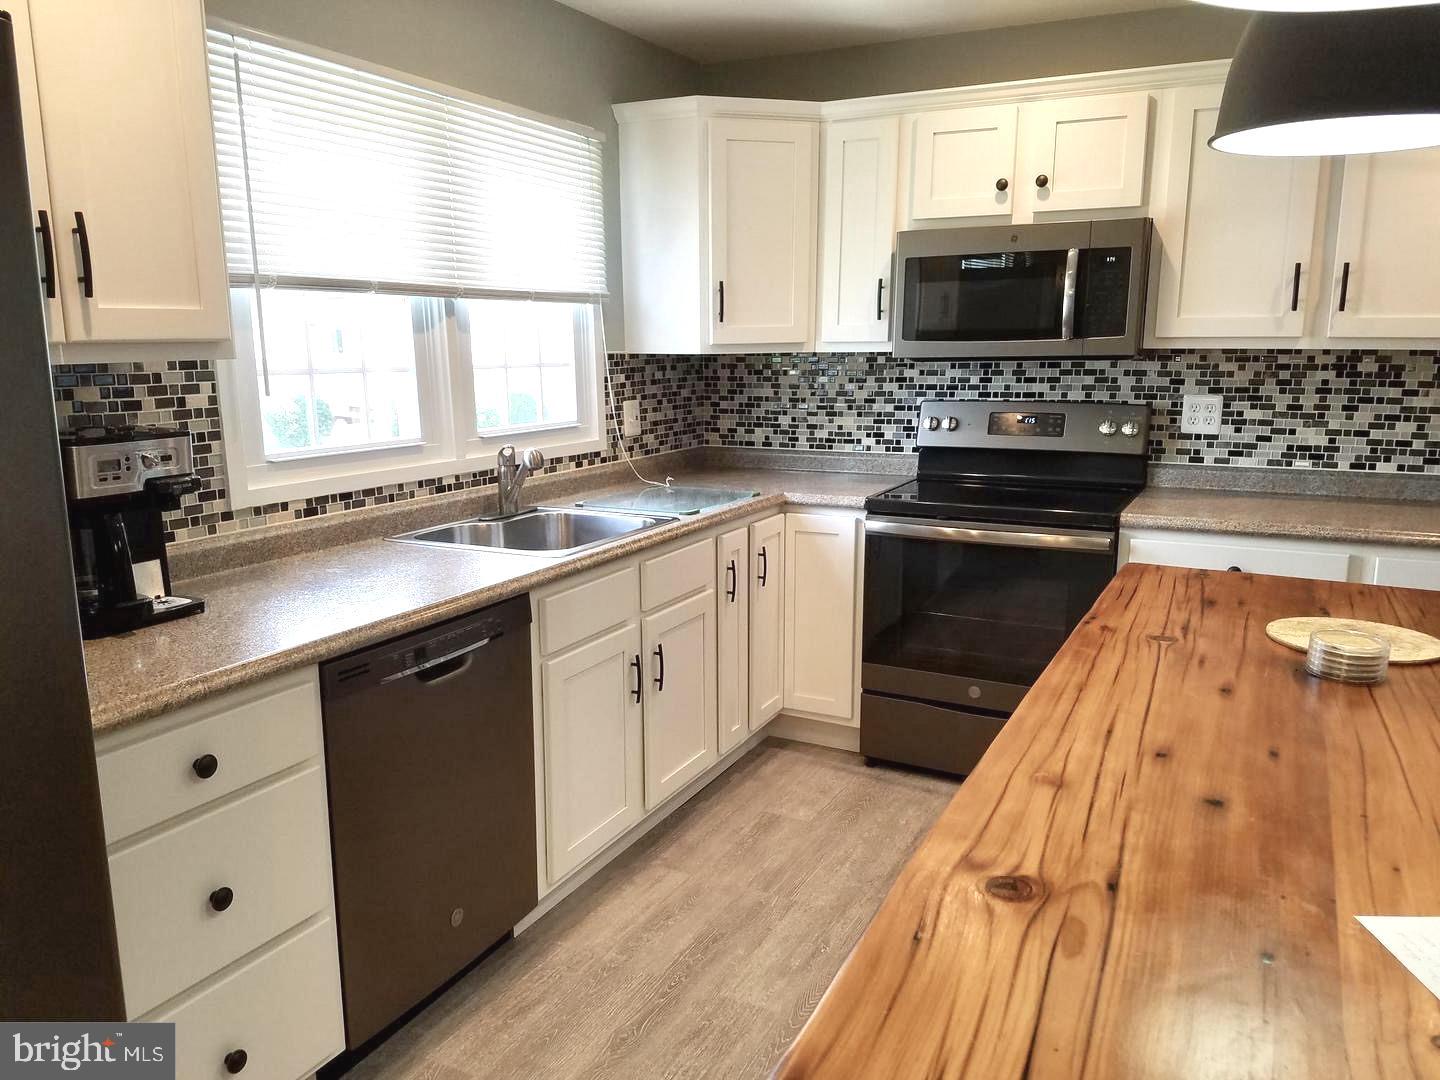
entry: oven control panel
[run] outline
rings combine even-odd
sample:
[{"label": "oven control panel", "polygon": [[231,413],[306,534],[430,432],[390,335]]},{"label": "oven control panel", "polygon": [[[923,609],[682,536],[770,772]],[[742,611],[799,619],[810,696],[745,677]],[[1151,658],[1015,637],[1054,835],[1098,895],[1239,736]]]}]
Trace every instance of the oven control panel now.
[{"label": "oven control panel", "polygon": [[1144,455],[1147,451],[1151,409],[1146,404],[1079,402],[942,400],[930,399],[921,402],[917,438],[918,447],[997,448]]}]

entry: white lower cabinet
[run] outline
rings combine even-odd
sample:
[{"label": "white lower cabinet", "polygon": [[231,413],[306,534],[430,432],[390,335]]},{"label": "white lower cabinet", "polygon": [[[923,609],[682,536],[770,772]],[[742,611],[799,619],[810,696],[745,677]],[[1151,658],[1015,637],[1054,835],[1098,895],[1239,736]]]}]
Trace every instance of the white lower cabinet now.
[{"label": "white lower cabinet", "polygon": [[542,715],[547,866],[551,882],[560,880],[643,817],[641,666],[641,637],[638,622],[632,621],[592,641],[542,663]]},{"label": "white lower cabinet", "polygon": [[308,1075],[343,1049],[344,1042],[317,670],[313,667],[284,674],[95,740],[127,1018],[175,1022],[178,1077],[219,1077],[240,1071],[271,1080],[291,1080]]},{"label": "white lower cabinet", "polygon": [[1346,581],[1420,589],[1440,590],[1440,551],[1358,543],[1299,541],[1287,538],[1149,530],[1121,530],[1119,563],[1131,562],[1335,581]]},{"label": "white lower cabinet", "polygon": [[716,638],[718,753],[724,754],[744,740],[749,731],[749,659],[750,613],[748,580],[749,576],[749,530],[743,527],[723,534],[718,539],[716,553]]},{"label": "white lower cabinet", "polygon": [[650,810],[681,789],[717,759],[715,593],[709,589],[643,618],[642,637],[648,665],[644,691],[644,743],[645,809]]},{"label": "white lower cabinet", "polygon": [[777,514],[750,525],[749,542],[751,558],[749,580],[750,604],[750,645],[749,649],[750,689],[749,728],[756,731],[776,716],[784,706],[784,665],[783,661],[786,575],[785,514]]},{"label": "white lower cabinet", "polygon": [[857,518],[848,515],[803,513],[786,515],[785,548],[788,563],[785,584],[784,643],[784,708],[844,720],[852,719],[855,681],[854,658],[856,595]]},{"label": "white lower cabinet", "polygon": [[175,1023],[176,1044],[175,1075],[181,1078],[221,1077],[239,1072],[268,1080],[289,1080],[308,1075],[334,1055],[344,1042],[340,1012],[333,1006],[340,998],[339,972],[335,963],[336,937],[334,921],[326,915],[313,921],[178,1005],[145,1018],[150,1021]]}]

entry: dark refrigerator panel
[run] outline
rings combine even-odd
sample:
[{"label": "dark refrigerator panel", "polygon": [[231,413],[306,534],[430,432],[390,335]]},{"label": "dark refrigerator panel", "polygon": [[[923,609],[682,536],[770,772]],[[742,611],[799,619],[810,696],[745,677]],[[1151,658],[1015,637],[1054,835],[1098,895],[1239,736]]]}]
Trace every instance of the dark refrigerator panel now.
[{"label": "dark refrigerator panel", "polygon": [[0,1017],[7,1019],[123,1019],[124,1013],[75,588],[72,569],[46,337],[20,118],[13,31],[9,16],[0,11],[0,235],[0,375],[5,390],[0,409],[5,460],[0,493],[0,693],[0,868]]}]

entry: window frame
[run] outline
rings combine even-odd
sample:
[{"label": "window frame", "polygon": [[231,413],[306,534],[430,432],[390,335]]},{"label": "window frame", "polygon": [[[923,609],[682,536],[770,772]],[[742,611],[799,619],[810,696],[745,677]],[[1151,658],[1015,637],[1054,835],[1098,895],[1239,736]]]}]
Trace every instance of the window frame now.
[{"label": "window frame", "polygon": [[[607,444],[606,369],[602,298],[542,298],[520,292],[491,295],[491,299],[523,303],[565,302],[590,311],[589,319],[578,319],[576,361],[577,421],[529,426],[483,435],[475,431],[474,383],[469,334],[454,300],[416,296],[432,313],[415,332],[417,389],[422,433],[416,442],[359,447],[343,447],[266,456],[261,405],[261,370],[253,312],[257,290],[252,278],[230,279],[235,359],[217,362],[217,383],[229,506],[241,509],[472,473],[495,468],[494,456],[502,446],[514,443],[537,447],[553,458],[603,451]],[[529,110],[409,73],[213,17],[207,27],[459,98],[491,109],[583,135],[603,145],[606,134],[588,126]]]}]

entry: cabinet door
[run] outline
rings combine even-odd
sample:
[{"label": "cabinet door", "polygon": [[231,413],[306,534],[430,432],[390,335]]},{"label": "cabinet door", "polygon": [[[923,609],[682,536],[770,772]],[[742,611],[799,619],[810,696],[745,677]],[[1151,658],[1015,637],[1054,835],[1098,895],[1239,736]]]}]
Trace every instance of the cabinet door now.
[{"label": "cabinet door", "polygon": [[1028,208],[1034,211],[1068,211],[1136,207],[1143,203],[1149,117],[1149,93],[1139,92],[1034,102],[1021,107],[1021,145],[1018,184]]},{"label": "cabinet door", "polygon": [[922,114],[916,119],[914,161],[912,179],[911,218],[918,219],[1010,215],[1015,184],[1015,164],[1017,105],[1005,105],[939,111]]},{"label": "cabinet door", "polygon": [[643,817],[641,666],[639,627],[634,621],[594,641],[546,661],[542,666],[542,704],[548,873],[551,884],[558,881]]},{"label": "cabinet door", "polygon": [[1347,158],[1345,162],[1334,270],[1330,331],[1333,337],[1440,337],[1440,261],[1435,254],[1440,248],[1440,207],[1435,196],[1440,187],[1440,148]]},{"label": "cabinet door", "polygon": [[1376,558],[1373,579],[1374,584],[1417,589],[1440,591],[1440,558],[1417,558],[1383,555]]},{"label": "cabinet door", "polygon": [[[66,333],[69,341],[221,340],[230,337],[226,273],[220,223],[217,178],[209,100],[203,12],[200,0],[44,0],[31,10],[36,70],[40,92]],[[82,239],[89,242],[87,285],[77,280],[87,270]]]},{"label": "cabinet door", "polygon": [[645,804],[647,811],[674,794],[717,759],[715,591],[710,589],[646,617],[641,624],[647,667],[644,695],[644,741]]},{"label": "cabinet door", "polygon": [[749,590],[748,586],[749,548],[749,531],[744,527],[719,536],[716,561],[717,583],[717,683],[718,751],[723,755],[742,741],[749,732]]},{"label": "cabinet door", "polygon": [[816,125],[810,122],[719,118],[710,120],[709,141],[711,300],[710,340],[712,344],[804,343],[812,321],[811,294],[814,260]]},{"label": "cabinet door", "polygon": [[894,247],[898,160],[899,119],[894,117],[832,122],[825,128],[822,214],[821,301],[820,340],[831,343],[880,343],[889,341],[892,253]]},{"label": "cabinet door", "polygon": [[46,297],[45,310],[48,338],[52,342],[63,342],[65,338],[63,313],[54,258],[58,242],[57,225],[50,203],[49,181],[41,119],[39,96],[32,44],[28,0],[8,0],[4,7],[11,15],[14,36],[21,119],[25,142],[25,151],[31,207],[36,229],[37,260]]},{"label": "cabinet door", "polygon": [[1174,90],[1167,100],[1164,119],[1167,145],[1165,192],[1155,220],[1161,236],[1155,337],[1299,337],[1305,330],[1307,284],[1311,276],[1313,235],[1319,198],[1320,159],[1246,156],[1213,151],[1206,142],[1214,133],[1223,88],[1219,85]]},{"label": "cabinet door", "polygon": [[787,514],[785,544],[788,561],[784,626],[784,707],[849,720],[853,714],[854,670],[856,519],[843,516],[811,514]]},{"label": "cabinet door", "polygon": [[785,515],[777,514],[750,526],[750,695],[749,728],[756,731],[779,713],[784,703],[783,643],[784,639],[784,591],[786,575]]}]

